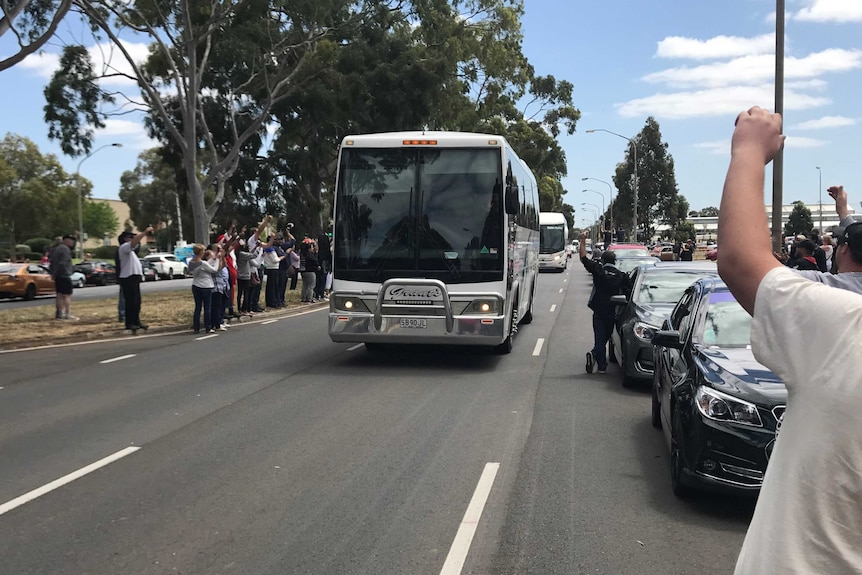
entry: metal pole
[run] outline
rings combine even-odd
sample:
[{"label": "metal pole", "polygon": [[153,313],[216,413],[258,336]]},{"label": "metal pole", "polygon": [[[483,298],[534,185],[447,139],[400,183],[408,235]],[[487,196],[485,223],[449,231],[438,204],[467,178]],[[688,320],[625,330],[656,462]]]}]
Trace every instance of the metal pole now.
[{"label": "metal pole", "polygon": [[615,235],[614,221],[613,216],[613,188],[610,183],[606,182],[606,181],[590,177],[581,178],[582,181],[591,180],[600,182],[608,186],[609,190],[609,196],[608,205],[610,226]]},{"label": "metal pole", "polygon": [[816,168],[819,174],[819,235],[822,236],[824,235],[823,223],[822,202],[822,172],[821,167],[817,166]]},{"label": "metal pole", "polygon": [[632,145],[633,151],[634,171],[633,193],[634,205],[633,209],[634,223],[634,241],[637,242],[638,218],[638,184],[637,147],[635,141],[632,139],[612,131],[604,129],[593,129],[589,130],[586,130],[586,133],[605,132],[616,136],[626,140]]},{"label": "metal pole", "polygon": [[[776,0],[776,35],[775,40],[776,44],[775,67],[775,113],[781,114],[783,119],[784,101],[784,59],[785,54],[784,47],[785,25],[785,0]],[[782,243],[783,227],[782,223],[783,191],[783,148],[775,156],[773,162],[772,226],[772,233],[773,249],[779,253]]]}]

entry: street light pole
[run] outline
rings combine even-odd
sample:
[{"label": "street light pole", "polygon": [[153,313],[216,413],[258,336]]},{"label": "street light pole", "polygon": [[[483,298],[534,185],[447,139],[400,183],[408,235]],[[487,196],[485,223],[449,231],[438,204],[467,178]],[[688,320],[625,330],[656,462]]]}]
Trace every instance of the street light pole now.
[{"label": "street light pole", "polygon": [[820,236],[824,235],[823,225],[822,204],[822,171],[820,166],[815,166],[819,174],[819,234]]},{"label": "street light pole", "polygon": [[102,146],[91,152],[81,159],[77,165],[75,174],[75,178],[77,186],[78,206],[79,241],[78,242],[78,259],[83,261],[84,228],[83,230],[83,206],[82,189],[80,173],[81,165],[88,159],[104,148],[111,147],[122,147],[121,143],[110,143]]},{"label": "street light pole", "polygon": [[[591,192],[596,194],[600,196],[602,203],[602,210],[601,214],[604,218],[605,208],[604,198],[603,194],[591,189],[585,189],[581,191],[583,193],[587,192]],[[603,224],[600,229],[604,230],[605,226]]]},{"label": "street light pole", "polygon": [[[784,109],[784,71],[785,49],[785,0],[776,0],[776,25],[775,40],[776,44],[775,61],[775,113],[783,115]],[[783,146],[775,155],[773,159],[772,227],[772,234],[773,250],[779,252],[783,243],[782,236],[783,224],[782,220],[783,196]]]},{"label": "street light pole", "polygon": [[591,180],[600,182],[608,186],[609,190],[609,197],[608,201],[609,217],[611,230],[615,233],[613,213],[613,188],[610,183],[606,182],[606,181],[590,177],[582,177],[581,181]]},{"label": "street light pole", "polygon": [[616,136],[626,140],[631,144],[633,152],[634,167],[633,172],[634,177],[633,192],[634,206],[633,204],[634,226],[634,242],[638,241],[637,235],[638,227],[638,173],[637,150],[637,146],[634,140],[620,134],[604,129],[593,129],[591,130],[586,130],[586,133],[605,132]]}]

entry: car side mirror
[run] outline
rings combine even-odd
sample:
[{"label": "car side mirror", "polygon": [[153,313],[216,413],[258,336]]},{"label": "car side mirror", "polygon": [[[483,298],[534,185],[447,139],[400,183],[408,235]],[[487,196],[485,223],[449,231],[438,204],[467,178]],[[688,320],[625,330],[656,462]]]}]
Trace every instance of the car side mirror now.
[{"label": "car side mirror", "polygon": [[627,297],[624,295],[613,295],[615,296],[611,296],[610,301],[612,304],[619,305],[627,305],[628,301]]},{"label": "car side mirror", "polygon": [[659,330],[652,336],[652,345],[676,349],[683,349],[683,342],[680,341],[680,332],[676,330]]},{"label": "car side mirror", "polygon": [[513,215],[518,214],[520,210],[519,201],[519,186],[508,184],[505,189],[505,210],[507,214]]}]

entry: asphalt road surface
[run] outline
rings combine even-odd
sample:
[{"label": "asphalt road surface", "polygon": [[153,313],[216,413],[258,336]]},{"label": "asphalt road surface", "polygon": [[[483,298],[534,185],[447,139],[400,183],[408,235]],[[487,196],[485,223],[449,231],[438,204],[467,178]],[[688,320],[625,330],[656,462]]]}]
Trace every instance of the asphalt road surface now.
[{"label": "asphalt road surface", "polygon": [[[117,296],[119,291],[118,284],[103,286],[87,286],[74,289],[72,302],[84,300]],[[191,288],[191,278],[154,281],[141,283],[141,293],[151,293],[163,291],[173,291]],[[30,307],[45,305],[54,305],[55,295],[38,297],[30,301],[24,301],[20,299],[6,299],[0,300],[0,310],[7,309]]]},{"label": "asphalt road surface", "polygon": [[682,501],[671,493],[667,452],[660,433],[649,426],[649,390],[623,390],[614,365],[606,375],[584,374],[583,357],[591,342],[588,275],[576,261],[565,274],[541,274],[533,324],[522,328],[508,357],[471,349],[421,348],[370,354],[362,345],[332,344],[326,334],[326,311],[312,309],[298,316],[245,323],[216,336],[174,335],[130,337],[121,341],[0,354],[0,571],[4,574],[343,574],[652,574],[731,573],[754,504],[749,500],[710,495]]}]

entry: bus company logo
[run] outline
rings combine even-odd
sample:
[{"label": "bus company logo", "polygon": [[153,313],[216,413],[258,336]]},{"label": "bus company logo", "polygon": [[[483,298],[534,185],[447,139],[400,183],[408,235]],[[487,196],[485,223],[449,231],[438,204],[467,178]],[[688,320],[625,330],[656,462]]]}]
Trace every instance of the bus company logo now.
[{"label": "bus company logo", "polygon": [[398,286],[389,288],[387,296],[390,299],[394,299],[402,301],[415,302],[440,301],[444,298],[442,292],[439,287],[429,286]]}]

